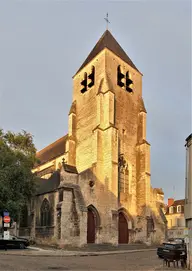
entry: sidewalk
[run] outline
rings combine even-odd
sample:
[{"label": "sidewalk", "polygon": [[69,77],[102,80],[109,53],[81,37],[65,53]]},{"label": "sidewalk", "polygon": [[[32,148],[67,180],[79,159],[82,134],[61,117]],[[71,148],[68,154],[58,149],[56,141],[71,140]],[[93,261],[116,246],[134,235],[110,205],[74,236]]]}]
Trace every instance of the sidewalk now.
[{"label": "sidewalk", "polygon": [[171,266],[172,267],[162,267],[164,266],[156,268],[155,267],[155,271],[180,271],[189,270],[186,268],[184,269],[180,267],[179,268],[175,268]]},{"label": "sidewalk", "polygon": [[155,251],[157,250],[153,248],[146,249],[128,250],[123,250],[103,251],[70,251],[59,249],[61,250],[55,249],[50,250],[52,249],[47,250],[35,247],[30,247],[24,250],[11,250],[11,249],[6,251],[2,250],[0,250],[0,255],[11,255],[24,256],[28,256],[37,257],[35,256],[42,257],[50,257],[48,256],[55,257],[60,257],[79,256],[81,257],[86,256],[95,256],[104,255],[121,254],[138,252]]},{"label": "sidewalk", "polygon": [[169,271],[167,270],[172,271],[179,271],[190,270],[186,267],[184,268],[183,269],[179,263],[179,267],[174,267],[172,263],[170,267],[166,266],[163,266],[163,262],[162,265],[159,267],[155,268],[155,271]]}]

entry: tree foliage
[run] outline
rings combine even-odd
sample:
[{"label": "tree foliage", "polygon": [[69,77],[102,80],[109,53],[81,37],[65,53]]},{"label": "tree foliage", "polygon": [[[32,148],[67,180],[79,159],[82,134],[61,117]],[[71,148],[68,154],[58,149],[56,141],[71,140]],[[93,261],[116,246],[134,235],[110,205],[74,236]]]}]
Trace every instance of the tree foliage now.
[{"label": "tree foliage", "polygon": [[33,141],[33,136],[25,131],[19,133],[7,132],[0,130],[0,210],[8,210],[12,218],[17,219],[22,209],[27,202],[29,202],[35,191],[35,184],[36,176],[31,171],[33,167],[36,162],[36,150]]}]

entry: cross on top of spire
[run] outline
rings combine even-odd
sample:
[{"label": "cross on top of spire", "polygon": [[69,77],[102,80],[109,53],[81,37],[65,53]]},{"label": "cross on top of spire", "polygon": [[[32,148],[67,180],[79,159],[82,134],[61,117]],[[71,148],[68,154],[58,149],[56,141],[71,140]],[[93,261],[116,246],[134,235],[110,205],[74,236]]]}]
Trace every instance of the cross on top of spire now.
[{"label": "cross on top of spire", "polygon": [[110,23],[108,17],[108,12],[106,15],[106,18],[103,19],[107,22],[105,23],[107,23],[106,28],[108,31],[108,24]]}]

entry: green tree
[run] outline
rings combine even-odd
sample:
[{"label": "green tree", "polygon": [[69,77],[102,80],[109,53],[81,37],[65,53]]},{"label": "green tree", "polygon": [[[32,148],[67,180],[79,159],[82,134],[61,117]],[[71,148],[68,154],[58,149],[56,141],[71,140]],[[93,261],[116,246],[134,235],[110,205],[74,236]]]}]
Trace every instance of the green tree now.
[{"label": "green tree", "polygon": [[5,133],[1,128],[0,133],[0,210],[7,210],[10,214],[13,219],[17,220],[22,209],[27,202],[29,202],[35,191],[36,176],[31,171],[35,163],[37,162],[36,157],[36,151],[32,135],[24,131],[18,133],[14,133],[9,131]]}]

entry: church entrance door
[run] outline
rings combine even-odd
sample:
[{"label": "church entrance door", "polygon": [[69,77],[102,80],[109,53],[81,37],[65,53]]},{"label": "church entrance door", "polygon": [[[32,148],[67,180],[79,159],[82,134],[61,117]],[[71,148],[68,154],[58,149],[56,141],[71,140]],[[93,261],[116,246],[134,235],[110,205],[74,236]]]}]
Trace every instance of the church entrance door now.
[{"label": "church entrance door", "polygon": [[122,213],[124,212],[120,212],[119,215],[119,220],[118,225],[119,229],[117,230],[119,230],[118,239],[119,244],[126,244],[130,241],[129,240],[128,225],[127,220],[124,214]]},{"label": "church entrance door", "polygon": [[95,216],[93,210],[89,209],[88,208],[87,227],[87,243],[95,243],[96,225],[95,224]]}]

